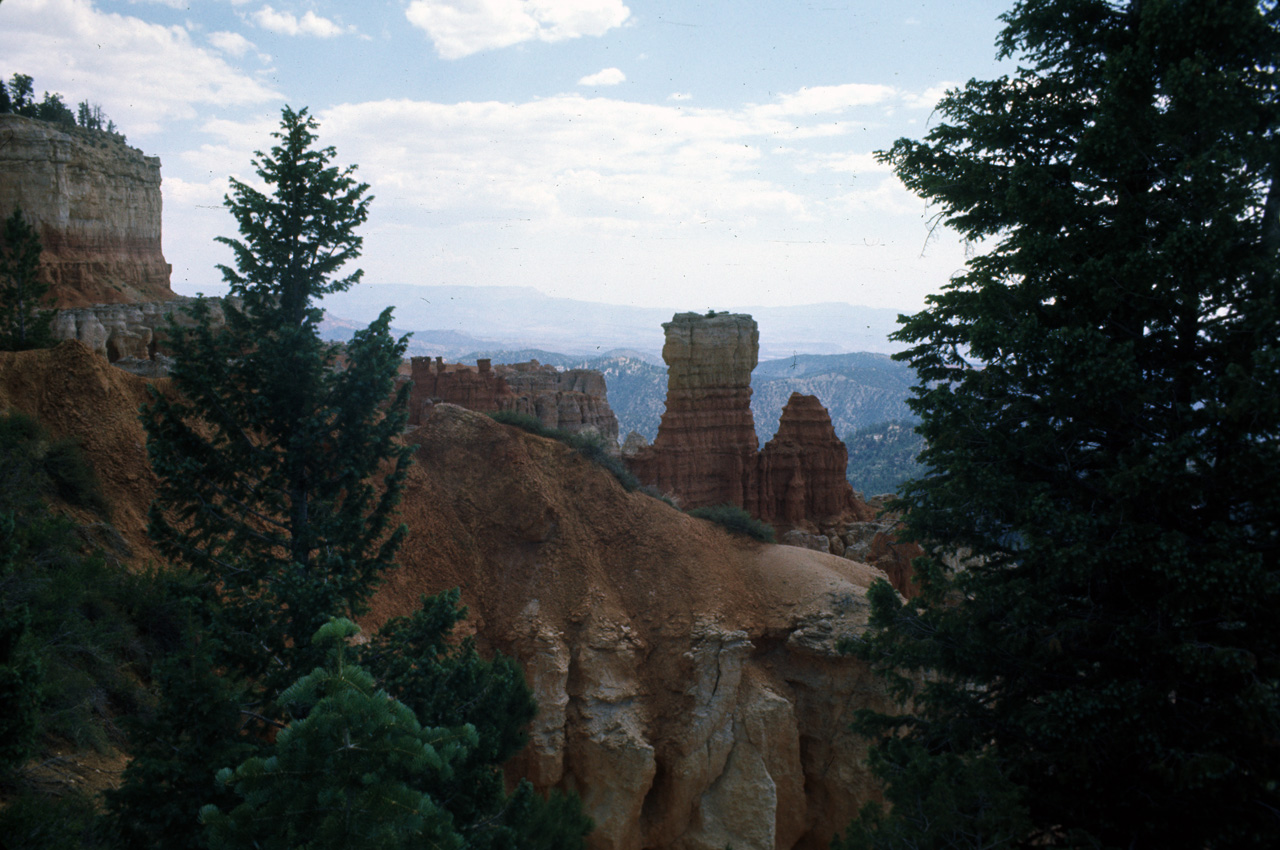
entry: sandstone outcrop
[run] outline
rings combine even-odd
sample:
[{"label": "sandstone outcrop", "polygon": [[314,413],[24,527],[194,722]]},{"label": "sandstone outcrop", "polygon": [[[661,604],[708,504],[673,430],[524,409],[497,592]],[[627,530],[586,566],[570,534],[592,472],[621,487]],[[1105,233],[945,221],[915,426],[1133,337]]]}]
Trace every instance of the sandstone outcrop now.
[{"label": "sandstone outcrop", "polygon": [[573,433],[594,429],[611,446],[616,446],[619,434],[618,419],[608,404],[605,377],[595,369],[568,369],[562,371],[534,360],[526,363],[496,365],[499,376],[504,378],[514,397],[504,408],[534,416],[546,425]]},{"label": "sandstone outcrop", "polygon": [[493,365],[489,359],[478,360],[475,368],[460,364],[446,364],[441,357],[413,357],[410,366],[410,376],[414,383],[410,404],[410,425],[420,425],[429,415],[434,404],[447,403],[482,412],[513,411],[535,417],[548,427],[575,433],[592,430],[604,437],[608,446],[617,446],[618,420],[608,405],[605,379],[598,371],[583,369],[560,371],[535,360],[524,363]]},{"label": "sandstone outcrop", "polygon": [[161,253],[161,220],[160,161],[126,145],[118,135],[67,127],[4,113],[0,117],[0,216],[7,217],[17,205],[36,227],[43,247],[39,272],[59,307],[164,300],[174,296],[170,288],[170,267]]},{"label": "sandstone outcrop", "polygon": [[837,436],[827,410],[815,396],[793,393],[783,410],[776,435],[762,449],[759,458],[757,515],[763,520],[798,525],[809,519],[856,515],[859,510],[854,492],[846,477],[848,457],[845,445]]},{"label": "sandstone outcrop", "polygon": [[726,503],[738,505],[764,521],[798,525],[830,518],[856,516],[859,509],[846,477],[847,451],[836,435],[827,411],[815,397],[793,394],[783,411],[777,435],[759,452],[751,407],[751,373],[757,364],[758,330],[749,315],[720,313],[706,314],[684,313],[663,325],[667,339],[662,353],[669,367],[667,405],[654,443],[628,451],[628,464],[641,481],[673,495],[686,509]]},{"label": "sandstone outcrop", "polygon": [[838,653],[836,643],[866,626],[865,588],[880,572],[853,561],[793,547],[755,544],[637,492],[627,493],[612,477],[559,443],[530,435],[454,406],[437,404],[421,427],[406,435],[418,459],[403,502],[412,540],[375,602],[374,621],[409,610],[419,593],[460,585],[480,642],[518,657],[541,705],[528,748],[511,767],[540,786],[577,790],[598,827],[589,842],[597,850],[761,848],[823,848],[876,791],[863,763],[864,746],[847,728],[856,707],[889,705],[879,683],[860,662]]},{"label": "sandstone outcrop", "polygon": [[682,313],[663,325],[666,337],[662,355],[668,366],[668,389],[665,409],[653,444],[636,452],[627,462],[641,481],[676,496],[685,508],[730,503],[754,511],[756,499],[754,483],[758,444],[750,407],[752,371],[758,363],[759,335],[755,321],[748,315],[721,313],[708,314]]},{"label": "sandstone outcrop", "polygon": [[[160,355],[167,354],[164,344],[166,330],[171,319],[180,326],[190,326],[192,322],[185,312],[196,299],[176,296],[168,301],[121,304],[100,304],[59,310],[51,327],[54,337],[61,340],[74,339],[86,345],[94,352],[114,363],[130,360],[153,361]],[[209,299],[211,326],[216,329],[225,325],[225,315],[221,299]]]}]

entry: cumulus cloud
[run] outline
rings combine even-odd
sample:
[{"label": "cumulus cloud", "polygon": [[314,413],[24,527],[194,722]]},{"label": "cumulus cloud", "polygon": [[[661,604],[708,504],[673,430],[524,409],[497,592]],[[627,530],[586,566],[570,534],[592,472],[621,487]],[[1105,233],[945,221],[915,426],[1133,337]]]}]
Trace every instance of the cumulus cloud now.
[{"label": "cumulus cloud", "polygon": [[101,103],[108,114],[132,137],[157,131],[164,120],[197,117],[198,107],[254,105],[278,99],[281,95],[229,65],[219,52],[196,44],[187,27],[155,25],[127,15],[99,12],[89,0],[26,0],[4,6],[5,23],[0,29],[0,51],[9,66],[33,75],[42,88]]},{"label": "cumulus cloud", "polygon": [[331,20],[317,15],[311,11],[307,11],[300,18],[289,12],[279,12],[269,5],[263,7],[249,16],[256,25],[271,32],[292,36],[304,35],[322,38],[331,38],[352,30],[344,28]]},{"label": "cumulus cloud", "polygon": [[242,57],[249,51],[254,49],[254,44],[241,34],[227,31],[216,31],[209,34],[207,38],[210,44],[223,53],[236,57]]},{"label": "cumulus cloud", "polygon": [[458,59],[481,51],[509,46],[528,41],[554,42],[585,36],[599,36],[611,29],[623,25],[631,12],[621,0],[411,0],[406,10],[407,19],[430,37],[438,55],[446,59]]},{"label": "cumulus cloud", "polygon": [[851,83],[842,85],[805,87],[793,93],[782,96],[774,103],[762,108],[762,113],[774,116],[799,116],[837,113],[853,108],[880,104],[890,101],[898,93],[892,86]]},{"label": "cumulus cloud", "polygon": [[578,81],[578,85],[585,86],[610,86],[619,84],[625,81],[626,77],[624,73],[619,69],[615,67],[610,67],[593,74],[583,77]]}]

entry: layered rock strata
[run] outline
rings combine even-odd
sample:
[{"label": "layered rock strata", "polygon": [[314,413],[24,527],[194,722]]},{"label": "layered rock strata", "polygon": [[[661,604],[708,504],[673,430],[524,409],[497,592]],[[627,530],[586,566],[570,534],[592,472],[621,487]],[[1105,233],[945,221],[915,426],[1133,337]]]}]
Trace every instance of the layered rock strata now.
[{"label": "layered rock strata", "polygon": [[533,416],[548,427],[576,433],[590,430],[600,434],[609,446],[617,446],[618,420],[608,404],[605,380],[599,371],[582,369],[561,371],[533,360],[526,363],[493,365],[489,359],[478,360],[476,367],[445,363],[441,357],[413,357],[410,364],[410,376],[414,384],[410,404],[410,425],[421,425],[435,404],[444,403],[484,412],[513,411]]},{"label": "layered rock strata", "polygon": [[[166,355],[165,338],[170,320],[181,326],[192,326],[192,321],[186,312],[197,299],[176,296],[168,301],[121,304],[98,304],[59,310],[51,327],[54,337],[60,340],[76,339],[112,363],[134,360],[155,361],[158,356]],[[221,299],[208,299],[211,325],[215,330],[225,325],[225,314]]]},{"label": "layered rock strata", "polygon": [[835,433],[828,413],[816,397],[794,394],[783,411],[777,435],[759,452],[751,407],[751,373],[757,364],[758,334],[756,324],[749,315],[683,313],[663,325],[667,339],[662,353],[668,365],[667,407],[652,445],[631,444],[626,462],[641,481],[673,495],[686,508],[728,503],[739,506],[761,519],[795,525],[857,515],[856,499],[846,479],[847,451]]},{"label": "layered rock strata", "polygon": [[529,362],[495,366],[497,372],[506,382],[514,397],[503,408],[534,416],[548,426],[574,433],[593,430],[601,435],[609,446],[616,446],[619,434],[618,420],[607,401],[607,386],[603,374],[594,369],[570,369],[561,371],[533,360]]},{"label": "layered rock strata", "polygon": [[846,447],[836,434],[828,411],[815,396],[793,393],[783,410],[776,435],[763,448],[759,455],[757,515],[765,521],[798,525],[809,519],[847,516],[857,512],[856,498],[846,476],[848,456]]},{"label": "layered rock strata", "polygon": [[0,115],[0,216],[7,217],[17,205],[36,228],[43,247],[39,272],[60,307],[162,300],[174,297],[169,285],[171,268],[161,253],[161,183],[160,161],[124,144],[122,137],[98,131],[71,129],[11,114]]},{"label": "layered rock strata", "polygon": [[668,367],[668,389],[665,408],[653,445],[638,450],[627,462],[641,481],[675,495],[685,508],[729,503],[754,511],[756,499],[754,484],[758,445],[751,408],[751,373],[758,363],[759,335],[756,323],[749,315],[722,313],[707,314],[681,313],[663,325],[666,336],[662,355]]}]

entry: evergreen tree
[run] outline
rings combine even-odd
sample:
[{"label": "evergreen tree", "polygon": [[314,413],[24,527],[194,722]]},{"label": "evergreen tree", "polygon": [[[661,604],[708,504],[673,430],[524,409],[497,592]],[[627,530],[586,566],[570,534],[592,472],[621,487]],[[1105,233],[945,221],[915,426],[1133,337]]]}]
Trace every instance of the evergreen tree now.
[{"label": "evergreen tree", "polygon": [[55,311],[41,308],[50,286],[39,279],[37,274],[42,248],[34,226],[25,219],[20,208],[15,207],[13,213],[6,219],[0,232],[0,350],[25,350],[49,346],[53,342],[51,326]]},{"label": "evergreen tree", "polygon": [[390,309],[342,349],[319,338],[321,311],[312,301],[355,284],[361,272],[337,278],[337,272],[360,252],[361,240],[354,230],[367,217],[367,185],[355,182],[352,169],[332,167],[333,148],[315,148],[314,119],[285,107],[277,146],[254,161],[259,176],[274,191],[270,197],[235,179],[226,204],[238,221],[243,240],[219,238],[235,252],[236,268],[220,267],[230,288],[225,330],[211,330],[205,303],[194,308],[195,328],[173,330],[175,397],[157,394],[145,413],[151,460],[160,482],[149,530],[164,553],[208,576],[221,587],[220,633],[236,667],[274,693],[322,660],[310,647],[310,637],[331,616],[359,615],[402,540],[405,529],[389,527],[410,459],[410,450],[395,441],[406,421],[407,387],[394,391],[395,377],[406,343],[390,337]]},{"label": "evergreen tree", "polygon": [[[1280,833],[1280,522],[1280,267],[1280,106],[1275,77],[1280,51],[1280,14],[1275,3],[1252,0],[1022,0],[1006,15],[1000,50],[1021,63],[1015,74],[949,92],[938,108],[943,120],[921,141],[900,140],[884,155],[907,186],[938,206],[940,218],[980,247],[968,267],[897,333],[920,380],[911,407],[921,418],[928,475],[907,487],[901,502],[911,532],[934,556],[919,565],[923,594],[903,605],[885,585],[873,593],[873,629],[857,646],[912,703],[901,717],[861,716],[861,731],[885,734],[872,757],[894,808],[863,818],[844,847],[1270,847]],[[961,569],[942,566],[947,554],[963,557]]]},{"label": "evergreen tree", "polygon": [[292,684],[280,697],[295,721],[280,733],[268,755],[251,757],[234,770],[221,770],[218,782],[233,788],[244,801],[226,813],[213,804],[200,811],[214,850],[261,848],[265,850],[346,850],[429,847],[458,850],[464,846],[447,813],[423,789],[423,785],[452,781],[453,765],[476,741],[475,730],[468,726],[452,729],[423,728],[409,707],[377,688],[373,676],[356,664],[348,663],[346,640],[360,631],[350,620],[335,619],[320,628],[311,642],[329,651],[328,662]]},{"label": "evergreen tree", "polygon": [[536,704],[517,662],[500,655],[489,661],[478,656],[472,637],[459,642],[452,638],[456,624],[466,618],[467,609],[458,606],[459,592],[456,588],[433,597],[424,597],[419,612],[388,621],[364,648],[360,660],[388,693],[413,711],[423,725],[452,729],[471,728],[477,732],[477,743],[463,752],[453,765],[451,774],[437,773],[422,776],[418,786],[447,809],[469,848],[488,850],[581,850],[592,823],[582,812],[578,798],[553,794],[548,800],[539,797],[526,780],[508,795],[501,767],[527,744],[526,728],[536,714]]}]

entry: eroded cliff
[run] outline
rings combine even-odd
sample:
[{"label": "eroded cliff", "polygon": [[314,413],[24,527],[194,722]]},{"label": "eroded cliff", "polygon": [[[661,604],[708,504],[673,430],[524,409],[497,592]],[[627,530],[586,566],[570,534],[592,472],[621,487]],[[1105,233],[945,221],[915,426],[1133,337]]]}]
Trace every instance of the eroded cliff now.
[{"label": "eroded cliff", "polygon": [[[865,748],[847,729],[858,707],[888,707],[880,684],[862,664],[836,652],[837,640],[866,626],[865,588],[879,573],[863,564],[808,550],[747,542],[640,493],[627,493],[610,475],[558,442],[539,438],[453,405],[439,404],[406,439],[416,448],[401,513],[411,532],[396,570],[378,593],[366,627],[414,608],[420,595],[459,586],[472,614],[467,623],[484,647],[510,653],[522,663],[540,704],[529,747],[510,768],[544,787],[576,789],[597,824],[592,848],[679,848],[685,850],[824,848],[876,789],[863,763]],[[114,507],[113,516],[140,567],[156,557],[145,544],[145,515],[154,487],[135,410],[146,397],[146,381],[113,368],[83,345],[71,340],[52,350],[0,355],[0,409],[18,408],[41,418],[57,436],[79,435]]]},{"label": "eroded cliff", "polygon": [[0,117],[0,215],[7,217],[17,205],[36,227],[42,243],[40,271],[59,307],[171,299],[170,269],[161,252],[161,220],[160,161],[124,144],[119,136],[96,131],[62,128],[50,123],[4,113]]}]

